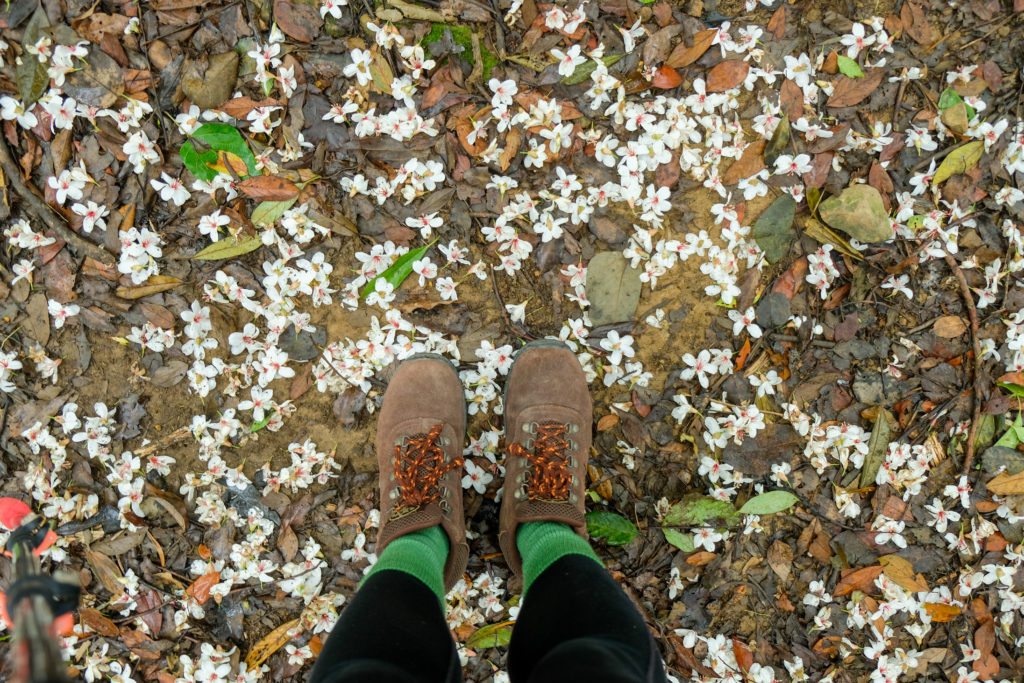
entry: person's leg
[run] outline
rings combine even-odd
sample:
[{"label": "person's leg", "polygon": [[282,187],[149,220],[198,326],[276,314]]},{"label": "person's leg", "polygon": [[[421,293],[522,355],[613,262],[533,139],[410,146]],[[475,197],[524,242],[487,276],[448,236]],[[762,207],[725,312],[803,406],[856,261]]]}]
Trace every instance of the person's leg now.
[{"label": "person's leg", "polygon": [[[462,679],[460,662],[437,595],[425,582],[400,569],[384,569],[374,572],[365,579],[356,594],[345,608],[320,653],[310,678],[310,683],[351,683],[369,681],[384,683],[456,683]],[[442,575],[440,567],[437,572],[438,581]]]},{"label": "person's leg", "polygon": [[[552,562],[524,589],[523,604],[511,638],[508,663],[510,678],[513,683],[561,683],[567,680],[585,680],[591,683],[661,683],[667,679],[661,657],[640,613],[603,566],[594,560],[591,553],[567,553]],[[531,537],[527,530],[530,525],[524,525],[518,537],[524,564],[524,580],[529,578],[531,563],[538,562],[533,549],[523,541]],[[569,535],[579,538],[567,525],[564,529],[567,543]]]},{"label": "person's leg", "polygon": [[461,680],[461,665],[443,613],[444,594],[464,573],[468,555],[461,493],[462,449],[465,433],[465,408],[462,385],[454,368],[440,357],[422,353],[403,362],[393,376],[384,397],[377,425],[377,453],[379,469],[381,525],[377,540],[378,561],[344,611],[318,657],[310,679],[316,683],[349,683],[368,681],[390,683],[446,683]]},{"label": "person's leg", "polygon": [[587,542],[585,511],[586,466],[592,441],[592,404],[585,375],[574,353],[561,342],[538,339],[519,351],[506,380],[505,413],[506,439],[509,449],[499,527],[499,542],[509,567],[524,579],[524,602],[510,642],[509,673],[513,683],[540,683],[585,680],[589,683],[617,683],[666,680],[661,659],[640,613],[605,569]]}]

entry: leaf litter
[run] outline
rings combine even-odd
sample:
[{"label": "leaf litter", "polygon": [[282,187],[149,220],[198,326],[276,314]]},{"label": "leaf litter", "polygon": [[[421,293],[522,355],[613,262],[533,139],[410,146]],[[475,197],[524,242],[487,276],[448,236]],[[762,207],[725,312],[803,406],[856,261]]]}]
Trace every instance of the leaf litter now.
[{"label": "leaf litter", "polygon": [[[673,675],[724,680],[865,680],[908,676],[1012,681],[1020,677],[1021,599],[1020,309],[1022,146],[1018,70],[1020,6],[915,2],[835,9],[755,2],[566,4],[496,3],[499,17],[474,5],[355,7],[336,0],[230,5],[163,0],[60,11],[19,2],[3,9],[2,55],[3,269],[5,494],[23,497],[64,530],[46,565],[89,571],[81,630],[65,639],[71,667],[134,679],[189,680],[202,666],[227,661],[239,677],[302,677],[365,569],[375,560],[373,417],[393,361],[420,350],[441,351],[460,364],[471,413],[467,500],[476,532],[468,575],[450,597],[449,618],[472,680],[490,680],[503,667],[516,601],[503,566],[492,562],[501,462],[501,365],[522,339],[555,335],[574,345],[592,381],[597,429],[589,483],[590,534],[614,576],[643,603]],[[617,311],[601,318],[602,259],[612,258],[632,274],[610,289]],[[299,334],[318,341],[300,354]]]}]

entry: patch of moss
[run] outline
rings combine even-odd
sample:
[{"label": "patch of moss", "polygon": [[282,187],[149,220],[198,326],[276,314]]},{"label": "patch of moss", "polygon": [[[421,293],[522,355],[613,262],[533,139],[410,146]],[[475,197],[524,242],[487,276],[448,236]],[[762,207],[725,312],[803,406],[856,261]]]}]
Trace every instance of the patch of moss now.
[{"label": "patch of moss", "polygon": [[[475,65],[472,41],[473,30],[467,26],[451,26],[441,23],[434,23],[430,32],[422,39],[421,44],[429,50],[429,44],[442,40],[446,28],[450,28],[454,44],[465,48],[458,56],[472,66]],[[498,59],[481,41],[480,50],[482,65],[482,76],[484,80],[489,80],[492,70],[498,63]],[[436,56],[431,53],[432,58]]]}]

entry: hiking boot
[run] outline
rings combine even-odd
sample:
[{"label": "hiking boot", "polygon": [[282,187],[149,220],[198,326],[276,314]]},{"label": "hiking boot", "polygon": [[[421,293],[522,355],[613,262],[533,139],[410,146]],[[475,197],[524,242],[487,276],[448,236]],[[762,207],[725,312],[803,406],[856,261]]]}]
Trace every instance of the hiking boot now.
[{"label": "hiking boot", "polygon": [[381,526],[376,549],[378,554],[393,540],[406,534],[440,524],[449,538],[450,548],[444,572],[445,590],[449,590],[464,573],[469,554],[464,517],[461,480],[464,460],[462,455],[466,421],[463,387],[455,369],[441,356],[433,354],[417,354],[401,363],[387,387],[380,412],[377,431],[377,454],[380,472],[381,507]]},{"label": "hiking boot", "polygon": [[516,531],[521,523],[547,521],[566,523],[586,540],[585,503],[585,477],[592,437],[592,402],[583,370],[574,353],[564,344],[555,340],[538,340],[528,344],[518,352],[506,382],[504,408],[507,451],[504,490],[500,515],[499,542],[507,563],[517,575],[521,575],[522,561],[516,542]]}]

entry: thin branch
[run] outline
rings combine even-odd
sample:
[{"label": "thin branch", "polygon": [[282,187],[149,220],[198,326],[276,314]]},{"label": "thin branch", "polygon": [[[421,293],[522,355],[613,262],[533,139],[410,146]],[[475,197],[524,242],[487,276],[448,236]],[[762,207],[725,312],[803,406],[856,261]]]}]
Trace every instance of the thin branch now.
[{"label": "thin branch", "polygon": [[962,470],[969,473],[975,454],[975,438],[980,418],[981,408],[983,399],[981,383],[982,353],[979,338],[979,326],[977,312],[971,290],[961,269],[953,256],[945,251],[944,258],[958,280],[962,297],[968,310],[973,351],[974,355],[973,372],[974,405],[971,426],[969,432],[966,453]]}]

